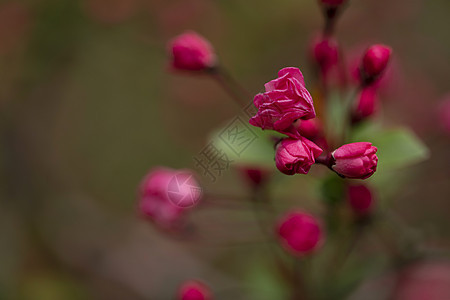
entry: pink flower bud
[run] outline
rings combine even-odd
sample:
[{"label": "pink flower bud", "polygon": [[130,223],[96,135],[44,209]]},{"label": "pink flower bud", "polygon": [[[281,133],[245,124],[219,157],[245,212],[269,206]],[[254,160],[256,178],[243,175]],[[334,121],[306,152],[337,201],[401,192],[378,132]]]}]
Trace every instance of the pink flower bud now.
[{"label": "pink flower bud", "polygon": [[203,70],[214,67],[216,63],[216,56],[211,45],[205,38],[194,32],[189,31],[173,39],[169,44],[169,48],[172,55],[172,67],[175,69],[196,71]]},{"label": "pink flower bud", "polygon": [[372,115],[376,112],[377,104],[377,92],[375,88],[370,86],[363,88],[358,98],[353,114],[353,121],[359,121],[368,117]]},{"label": "pink flower bud", "polygon": [[298,130],[301,136],[311,140],[314,140],[319,137],[323,135],[322,131],[322,127],[319,120],[317,118],[315,119],[303,120],[299,121]]},{"label": "pink flower bud", "polygon": [[347,0],[319,0],[322,4],[332,6],[338,6],[344,3]]},{"label": "pink flower bud", "polygon": [[270,172],[267,170],[262,168],[254,167],[241,167],[240,170],[243,175],[248,182],[254,187],[257,187],[266,182],[269,176],[270,176]]},{"label": "pink flower bud", "polygon": [[257,114],[250,119],[249,123],[254,126],[264,129],[273,129],[279,131],[283,131],[290,127],[295,120],[300,119],[310,119],[315,117],[315,112],[311,95],[305,87],[304,79],[302,73],[298,68],[288,67],[279,71],[278,75],[279,77],[265,84],[265,88],[266,92],[262,94],[257,94],[254,99],[254,104],[258,110]]},{"label": "pink flower bud", "polygon": [[310,215],[301,211],[292,211],[283,216],[278,223],[277,228],[277,233],[282,245],[286,250],[295,255],[304,255],[310,253],[319,247],[322,236],[321,228],[317,219]]},{"label": "pink flower bud", "polygon": [[386,68],[390,58],[392,51],[393,50],[389,47],[381,44],[377,44],[370,47],[365,53],[363,57],[362,65],[362,69],[367,79],[372,79],[379,77]]},{"label": "pink flower bud", "polygon": [[275,157],[276,166],[281,172],[287,175],[293,175],[297,173],[302,174],[306,174],[309,172],[311,165],[315,163],[315,159],[324,151],[309,140],[301,136],[299,139],[288,138],[284,139],[277,145]]},{"label": "pink flower bud", "polygon": [[327,76],[329,71],[335,66],[337,65],[338,61],[339,54],[338,45],[336,40],[330,37],[323,38],[317,38],[313,41],[312,48],[312,58],[319,66],[323,77]]},{"label": "pink flower bud", "polygon": [[190,171],[184,170],[178,171],[162,167],[158,167],[151,170],[145,177],[141,183],[139,189],[139,208],[142,215],[149,219],[162,228],[169,229],[181,218],[186,209],[195,205],[200,199],[201,193],[201,189]]},{"label": "pink flower bud", "polygon": [[371,212],[373,203],[373,197],[371,192],[369,188],[365,185],[349,185],[347,189],[348,198],[348,202],[351,208],[356,215],[361,216],[367,215]]},{"label": "pink flower bud", "polygon": [[204,283],[197,280],[191,280],[183,283],[180,287],[178,291],[178,295],[177,299],[180,300],[209,300],[213,299],[209,287],[205,284]]},{"label": "pink flower bud", "polygon": [[359,179],[365,179],[371,176],[376,170],[378,159],[376,153],[378,149],[368,142],[357,142],[344,145],[335,150],[332,154],[335,163],[332,165],[332,169],[343,177]]}]

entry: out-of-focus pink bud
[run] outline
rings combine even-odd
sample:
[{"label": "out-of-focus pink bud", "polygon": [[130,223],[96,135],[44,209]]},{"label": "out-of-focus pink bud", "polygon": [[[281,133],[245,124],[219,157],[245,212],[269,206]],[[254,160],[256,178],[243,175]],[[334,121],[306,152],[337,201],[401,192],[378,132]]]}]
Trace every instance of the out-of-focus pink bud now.
[{"label": "out-of-focus pink bud", "polygon": [[315,119],[303,120],[299,120],[298,131],[300,134],[302,136],[313,141],[317,138],[321,136],[323,136],[322,127],[319,120],[316,117]]},{"label": "out-of-focus pink bud", "polygon": [[[378,95],[386,94],[391,96],[385,98],[387,99],[396,94],[400,94],[404,95],[404,77],[401,66],[395,56],[392,56],[389,61],[388,66],[381,76],[375,79],[370,85],[371,87],[376,88]],[[357,85],[363,82],[366,76],[361,70],[362,59],[369,46],[368,44],[360,44],[346,52],[346,65],[350,76],[346,78],[346,74],[342,74],[341,83],[345,83],[348,78],[351,85]]]},{"label": "out-of-focus pink bud", "polygon": [[349,185],[347,189],[348,202],[352,210],[356,215],[361,216],[367,215],[371,212],[373,204],[373,197],[371,192],[369,188],[365,185]]},{"label": "out-of-focus pink bud", "polygon": [[378,149],[368,142],[357,142],[344,145],[335,150],[332,154],[335,163],[331,166],[333,170],[342,176],[347,178],[364,179],[368,178],[376,171],[378,159],[376,153]]},{"label": "out-of-focus pink bud", "polygon": [[174,69],[183,70],[198,71],[213,68],[216,64],[216,56],[213,48],[207,40],[195,32],[189,31],[173,39],[169,44],[169,50],[172,56],[172,66]]},{"label": "out-of-focus pink bud", "polygon": [[279,221],[277,227],[277,233],[283,247],[289,252],[295,255],[303,255],[311,253],[319,247],[322,237],[322,231],[317,219],[309,214],[301,211],[292,211],[285,214]]},{"label": "out-of-focus pink bud", "polygon": [[162,167],[158,167],[152,169],[141,182],[139,189],[139,208],[141,214],[152,221],[158,226],[165,229],[172,228],[182,216],[186,209],[191,207],[198,203],[201,197],[201,189],[190,171],[186,170],[174,170]]},{"label": "out-of-focus pink bud", "polygon": [[278,78],[271,81],[265,84],[265,88],[266,92],[262,94],[257,94],[254,99],[254,104],[258,111],[256,115],[250,119],[249,123],[254,126],[264,129],[273,129],[281,132],[290,127],[295,120],[300,119],[310,119],[315,117],[315,112],[312,97],[306,88],[303,76],[301,72],[298,68],[288,67],[279,71]]},{"label": "out-of-focus pink bud", "polygon": [[270,171],[263,168],[257,167],[245,166],[241,166],[239,169],[242,174],[247,181],[254,187],[258,187],[265,183],[270,175]]},{"label": "out-of-focus pink bud", "polygon": [[200,281],[196,280],[190,280],[185,282],[179,287],[177,300],[209,300],[213,299],[212,294],[208,286],[204,283]]},{"label": "out-of-focus pink bud", "polygon": [[386,45],[377,44],[370,47],[366,51],[363,57],[362,64],[362,71],[364,75],[366,81],[373,82],[373,80],[379,77],[383,73],[387,66],[392,53],[392,49]]},{"label": "out-of-focus pink bud", "polygon": [[325,5],[334,6],[338,6],[344,3],[347,0],[319,0],[319,2]]},{"label": "out-of-focus pink bud", "polygon": [[366,118],[373,115],[376,111],[377,107],[377,93],[376,88],[372,87],[373,86],[369,86],[363,88],[358,98],[355,109],[354,108],[352,119],[356,122]]},{"label": "out-of-focus pink bud", "polygon": [[322,38],[320,37],[313,40],[311,52],[312,59],[319,65],[321,72],[323,77],[326,78],[328,73],[333,67],[337,65],[339,56],[338,44],[336,40],[330,37],[326,37]]},{"label": "out-of-focus pink bud", "polygon": [[443,100],[439,107],[439,120],[444,131],[450,136],[450,95],[445,99]]},{"label": "out-of-focus pink bud", "polygon": [[287,175],[302,174],[307,174],[311,167],[311,165],[315,163],[315,159],[324,151],[318,147],[318,146],[309,140],[301,136],[299,139],[288,138],[284,139],[277,145],[275,157],[276,166],[281,172]]}]

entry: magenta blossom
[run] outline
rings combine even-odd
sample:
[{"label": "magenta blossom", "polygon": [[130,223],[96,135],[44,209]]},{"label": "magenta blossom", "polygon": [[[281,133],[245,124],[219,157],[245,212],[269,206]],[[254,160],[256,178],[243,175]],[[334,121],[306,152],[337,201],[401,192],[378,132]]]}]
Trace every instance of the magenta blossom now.
[{"label": "magenta blossom", "polygon": [[362,64],[361,68],[366,78],[371,79],[379,77],[383,73],[387,66],[390,59],[392,53],[392,49],[386,45],[377,44],[370,47],[365,53],[363,57]]},{"label": "magenta blossom", "polygon": [[317,138],[323,136],[323,132],[321,123],[320,122],[316,117],[315,119],[303,120],[299,121],[298,128],[298,132],[299,132],[301,136],[305,137],[310,140],[314,141]]},{"label": "magenta blossom", "polygon": [[277,228],[277,233],[283,247],[292,254],[301,256],[310,253],[319,247],[322,237],[322,231],[318,221],[315,217],[301,211],[291,211],[283,216],[278,223]]},{"label": "magenta blossom", "polygon": [[330,37],[323,38],[319,37],[314,39],[312,45],[311,54],[313,61],[319,65],[322,76],[326,78],[329,72],[333,67],[337,65],[338,61],[339,55],[338,45],[336,40]]},{"label": "magenta blossom", "polygon": [[348,201],[350,207],[355,214],[359,216],[363,216],[368,214],[371,212],[373,204],[373,198],[372,193],[369,188],[365,185],[349,185],[347,189]]},{"label": "magenta blossom", "polygon": [[304,79],[302,73],[298,68],[288,67],[279,71],[278,78],[265,84],[265,88],[266,92],[261,94],[257,94],[254,99],[254,104],[258,110],[257,114],[249,120],[251,125],[265,129],[271,129],[282,132],[288,129],[296,119],[310,119],[315,117],[315,112],[311,95],[305,87]]},{"label": "magenta blossom", "polygon": [[347,178],[364,179],[368,178],[376,171],[378,159],[376,153],[378,149],[368,142],[357,142],[344,145],[335,150],[332,154],[332,158],[334,159],[334,164],[331,166],[333,170],[342,176]]},{"label": "magenta blossom", "polygon": [[212,296],[210,290],[208,286],[202,282],[197,280],[190,280],[185,282],[180,286],[180,287],[178,291],[177,300],[211,300]]},{"label": "magenta blossom", "polygon": [[212,47],[208,41],[197,33],[189,31],[175,38],[169,43],[169,47],[172,57],[172,66],[174,69],[196,71],[203,70],[214,67],[216,63],[216,56]]},{"label": "magenta blossom", "polygon": [[183,215],[188,207],[192,206],[200,200],[201,191],[200,187],[193,177],[191,172],[186,170],[179,171],[161,167],[156,167],[149,172],[142,181],[139,187],[139,209],[141,214],[152,221],[158,226],[164,229],[169,229],[175,225]]},{"label": "magenta blossom", "polygon": [[353,120],[358,121],[364,119],[371,116],[376,112],[377,106],[377,93],[376,88],[370,86],[362,89],[357,101],[356,106],[353,113]]},{"label": "magenta blossom", "polygon": [[275,157],[276,166],[281,172],[287,175],[302,174],[307,174],[311,167],[311,165],[315,163],[315,159],[324,151],[311,141],[301,136],[299,139],[287,138],[284,139],[277,145]]},{"label": "magenta blossom", "polygon": [[255,166],[240,166],[239,169],[243,176],[246,180],[252,187],[256,188],[260,186],[266,182],[269,179],[270,175],[270,171],[264,168]]}]

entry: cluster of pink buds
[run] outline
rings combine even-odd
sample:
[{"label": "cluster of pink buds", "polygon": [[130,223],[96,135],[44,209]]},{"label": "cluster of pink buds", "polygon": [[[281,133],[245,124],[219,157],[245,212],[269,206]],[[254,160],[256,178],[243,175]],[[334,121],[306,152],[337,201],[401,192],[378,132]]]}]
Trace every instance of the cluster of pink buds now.
[{"label": "cluster of pink buds", "polygon": [[[266,92],[255,96],[254,104],[258,111],[256,115],[250,119],[250,124],[265,129],[275,130],[288,136],[280,141],[276,147],[275,161],[278,169],[286,175],[307,174],[324,150],[302,134],[306,134],[309,138],[316,138],[320,131],[316,123],[307,123],[302,126],[303,120],[308,120],[316,117],[312,98],[305,86],[304,79],[300,69],[289,67],[279,71],[279,77],[265,84]],[[378,159],[376,155],[377,148],[366,142],[361,142],[343,145],[328,155],[324,155],[318,162],[324,164],[341,176],[358,179],[365,179],[371,176],[376,170]],[[300,126],[293,125],[300,120]]]},{"label": "cluster of pink buds", "polygon": [[[314,164],[322,164],[340,177],[332,176],[347,191],[336,197],[346,198],[348,206],[357,221],[367,221],[373,212],[374,197],[367,185],[350,183],[340,178],[367,179],[376,172],[378,163],[377,148],[372,143],[363,141],[348,143],[352,140],[347,135],[356,123],[373,115],[377,107],[377,92],[378,82],[387,68],[392,51],[389,47],[377,44],[368,48],[359,62],[357,90],[357,97],[351,105],[341,104],[345,111],[344,127],[349,126],[341,133],[329,132],[334,125],[328,115],[323,115],[322,107],[328,104],[324,100],[316,113],[312,96],[306,87],[304,76],[298,67],[286,67],[279,70],[277,78],[269,81],[264,85],[264,91],[255,95],[252,100],[257,112],[248,120],[250,124],[263,130],[272,130],[282,134],[282,139],[277,133],[274,155],[276,168],[285,175],[308,174]],[[200,201],[200,188],[190,171],[180,171],[164,168],[154,168],[144,179],[140,187],[140,212],[160,228],[171,229],[176,227],[190,208]],[[171,40],[168,48],[171,58],[171,69],[213,76],[239,105],[246,106],[252,97],[218,64],[218,60],[213,48],[208,41],[197,33],[189,31]],[[275,233],[282,248],[297,258],[302,258],[317,251],[324,243],[325,229],[330,228],[330,219],[325,219],[326,226],[322,226],[322,220],[302,210],[290,209],[275,223]],[[333,34],[337,16],[342,10],[347,1],[343,0],[319,0],[325,19],[324,31],[314,39],[310,49],[310,57],[316,65],[323,90],[321,94],[325,99],[331,86],[329,80],[335,75],[339,76],[346,71],[342,52]],[[247,166],[243,164],[239,170],[252,188],[251,200],[256,205],[265,201],[270,204],[264,188],[270,179],[270,171],[258,165]],[[196,280],[190,280],[180,286],[176,299],[185,300],[212,300],[212,293],[206,284]],[[354,222],[359,226],[365,222]]]},{"label": "cluster of pink buds", "polygon": [[391,48],[385,45],[377,44],[368,48],[364,54],[359,70],[359,74],[361,90],[352,112],[352,121],[355,123],[365,119],[373,115],[377,110],[378,101],[377,96],[378,85],[377,83],[382,76],[386,69],[392,53]]}]

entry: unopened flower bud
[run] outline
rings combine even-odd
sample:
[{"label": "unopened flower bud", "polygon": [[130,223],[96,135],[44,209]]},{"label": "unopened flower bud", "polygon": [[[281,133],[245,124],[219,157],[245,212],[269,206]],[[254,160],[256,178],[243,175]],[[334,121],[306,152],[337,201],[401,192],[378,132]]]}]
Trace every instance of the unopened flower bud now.
[{"label": "unopened flower bud", "polygon": [[371,116],[376,112],[377,106],[377,92],[375,88],[371,86],[363,88],[358,98],[352,117],[354,122],[357,122]]},{"label": "unopened flower bud", "polygon": [[337,65],[338,61],[339,54],[338,45],[336,40],[330,37],[326,37],[322,38],[317,38],[313,41],[312,45],[311,54],[313,60],[320,68],[321,73],[324,78],[326,78],[329,72],[333,67]]},{"label": "unopened flower bud", "polygon": [[392,53],[392,49],[386,45],[377,44],[370,47],[365,53],[363,57],[362,64],[362,69],[364,81],[370,83],[376,79],[383,73],[387,66],[390,59]]},{"label": "unopened flower bud", "polygon": [[373,204],[373,196],[369,188],[365,185],[349,185],[347,189],[348,198],[348,202],[353,212],[358,216],[363,216],[367,215],[371,212]]},{"label": "unopened flower bud", "polygon": [[179,287],[177,300],[209,300],[213,299],[212,296],[211,292],[208,286],[202,282],[201,282],[197,280],[190,280],[185,282]]},{"label": "unopened flower bud", "polygon": [[189,31],[173,39],[169,44],[169,50],[172,56],[172,66],[174,69],[183,70],[198,71],[213,68],[216,64],[216,56],[213,48],[207,40],[195,32]]},{"label": "unopened flower bud", "polygon": [[243,166],[239,168],[241,169],[240,170],[245,179],[254,187],[258,187],[265,183],[270,175],[269,171],[263,168],[257,167]]},{"label": "unopened flower bud", "polygon": [[185,170],[178,171],[162,167],[158,167],[151,170],[142,181],[139,188],[139,205],[140,213],[160,227],[166,229],[172,228],[182,216],[187,209],[198,203],[201,197],[201,189],[197,182],[194,178],[192,172]]},{"label": "unopened flower bud", "polygon": [[291,211],[283,216],[278,223],[277,229],[277,233],[283,247],[289,252],[295,255],[303,255],[311,253],[319,247],[322,237],[322,231],[318,220],[311,215],[301,211]]},{"label": "unopened flower bud", "polygon": [[378,159],[376,153],[378,149],[368,142],[357,142],[344,145],[332,152],[332,157],[334,161],[331,167],[336,172],[343,177],[359,179],[365,179],[371,176],[376,171]]},{"label": "unopened flower bud", "polygon": [[315,119],[303,120],[298,120],[298,131],[300,135],[308,139],[313,141],[317,138],[323,136],[322,127],[320,122],[316,117]]},{"label": "unopened flower bud", "polygon": [[297,173],[302,174],[307,174],[315,160],[323,151],[322,149],[312,142],[304,137],[300,137],[299,139],[287,138],[284,139],[277,145],[275,157],[276,166],[281,172],[287,175],[293,175]]}]

